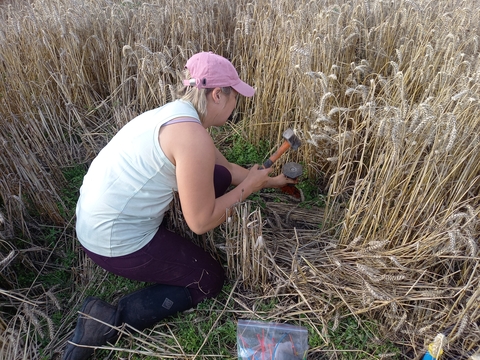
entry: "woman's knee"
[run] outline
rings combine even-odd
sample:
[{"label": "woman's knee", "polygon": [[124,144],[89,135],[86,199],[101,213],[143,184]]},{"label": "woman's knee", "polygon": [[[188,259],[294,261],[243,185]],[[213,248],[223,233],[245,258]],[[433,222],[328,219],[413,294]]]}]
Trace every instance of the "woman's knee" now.
[{"label": "woman's knee", "polygon": [[225,273],[222,266],[218,263],[216,264],[219,266],[212,267],[203,270],[199,281],[188,286],[192,296],[193,303],[196,304],[206,299],[216,297],[221,291],[225,283],[226,279]]}]

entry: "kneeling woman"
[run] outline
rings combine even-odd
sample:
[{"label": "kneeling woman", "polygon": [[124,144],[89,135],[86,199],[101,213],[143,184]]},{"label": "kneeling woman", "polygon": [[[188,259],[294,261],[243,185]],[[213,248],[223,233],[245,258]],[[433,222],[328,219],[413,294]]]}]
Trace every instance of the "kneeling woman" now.
[{"label": "kneeling woman", "polygon": [[[167,230],[162,222],[164,214],[173,198],[173,192],[178,191],[182,211],[189,228],[197,234],[205,233],[225,221],[226,209],[265,187],[281,187],[294,181],[281,176],[269,177],[270,169],[259,169],[257,164],[249,169],[228,162],[215,146],[207,130],[210,126],[223,126],[233,111],[239,95],[250,97],[254,95],[254,89],[240,79],[236,70],[228,60],[211,52],[202,52],[191,57],[186,64],[183,95],[180,99],[144,113],[129,122],[111,140],[93,161],[83,181],[77,206],[77,236],[86,254],[97,264],[108,271],[125,278],[156,284],[125,296],[114,306],[94,297],[87,298],[80,311],[88,316],[80,315],[72,339],[66,346],[63,360],[81,360],[89,358],[95,347],[117,339],[117,332],[110,327],[127,324],[140,331],[175,313],[189,309],[205,299],[216,296],[222,289],[225,279],[223,267],[206,252],[187,239]],[[236,186],[228,192],[230,185]]]}]

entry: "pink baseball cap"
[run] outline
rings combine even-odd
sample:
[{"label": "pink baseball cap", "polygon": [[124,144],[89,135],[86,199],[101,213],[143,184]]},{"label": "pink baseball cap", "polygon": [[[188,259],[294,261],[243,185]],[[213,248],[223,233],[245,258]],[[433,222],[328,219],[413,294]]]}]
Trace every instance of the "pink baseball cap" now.
[{"label": "pink baseball cap", "polygon": [[192,56],[187,62],[185,66],[190,72],[191,79],[183,80],[183,84],[187,86],[194,86],[201,89],[202,88],[231,87],[243,96],[250,97],[254,95],[255,89],[240,79],[236,70],[230,61],[223,57],[212,52],[201,52]]}]

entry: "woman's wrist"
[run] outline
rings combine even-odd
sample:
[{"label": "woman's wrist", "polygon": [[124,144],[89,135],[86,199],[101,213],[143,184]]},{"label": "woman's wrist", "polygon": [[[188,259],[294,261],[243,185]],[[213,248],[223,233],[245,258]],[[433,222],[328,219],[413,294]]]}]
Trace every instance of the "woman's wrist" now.
[{"label": "woman's wrist", "polygon": [[274,176],[276,177],[269,177],[269,179],[265,187],[266,188],[278,188],[280,186],[278,180],[278,176]]}]

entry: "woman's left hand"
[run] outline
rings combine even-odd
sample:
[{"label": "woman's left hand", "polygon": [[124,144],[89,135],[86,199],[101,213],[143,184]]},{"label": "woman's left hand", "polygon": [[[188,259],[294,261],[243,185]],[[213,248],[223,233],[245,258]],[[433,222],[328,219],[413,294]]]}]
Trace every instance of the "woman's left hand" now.
[{"label": "woman's left hand", "polygon": [[270,178],[267,184],[266,188],[280,188],[288,184],[296,184],[300,181],[297,179],[291,179],[287,177],[283,174],[281,174],[274,177],[270,177]]}]

